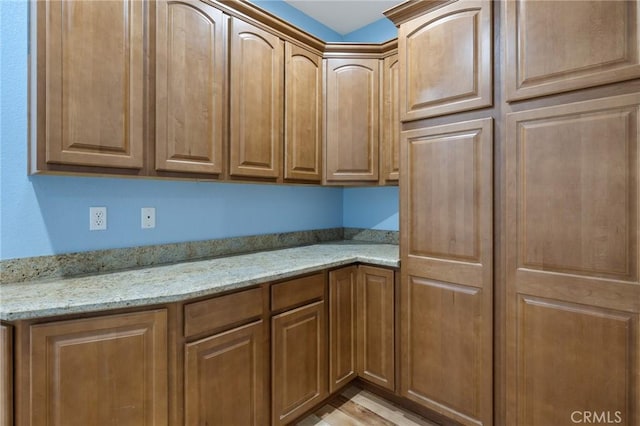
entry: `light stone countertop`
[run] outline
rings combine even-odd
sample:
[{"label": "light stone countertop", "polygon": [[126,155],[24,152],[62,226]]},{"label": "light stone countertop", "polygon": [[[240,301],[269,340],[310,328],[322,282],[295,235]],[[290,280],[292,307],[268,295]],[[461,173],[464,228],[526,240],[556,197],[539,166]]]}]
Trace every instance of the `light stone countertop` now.
[{"label": "light stone countertop", "polygon": [[399,267],[399,246],[387,244],[366,244],[346,241],[255,253],[117,272],[105,274],[0,285],[0,320],[10,321],[39,318],[76,313],[93,312],[128,307],[151,305],[181,301],[286,278],[334,267],[359,262],[390,267]]}]

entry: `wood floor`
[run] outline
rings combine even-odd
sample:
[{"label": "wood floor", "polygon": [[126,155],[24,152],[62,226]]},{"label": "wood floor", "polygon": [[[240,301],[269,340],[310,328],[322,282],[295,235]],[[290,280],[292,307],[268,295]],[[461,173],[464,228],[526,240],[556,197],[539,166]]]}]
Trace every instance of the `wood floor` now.
[{"label": "wood floor", "polygon": [[372,393],[354,386],[346,388],[341,394],[331,400],[315,412],[298,422],[298,426],[404,426],[439,426],[435,423],[431,422],[388,401]]}]

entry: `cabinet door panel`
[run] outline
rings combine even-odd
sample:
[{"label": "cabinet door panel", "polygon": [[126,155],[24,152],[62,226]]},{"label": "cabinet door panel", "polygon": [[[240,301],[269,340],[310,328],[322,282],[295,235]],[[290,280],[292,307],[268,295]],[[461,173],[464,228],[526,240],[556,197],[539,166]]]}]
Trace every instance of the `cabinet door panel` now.
[{"label": "cabinet door panel", "polygon": [[164,309],[142,313],[136,313],[36,325],[31,327],[30,371],[31,425],[85,426],[90,425],[115,424],[126,426],[153,425],[167,425],[167,316]]},{"label": "cabinet door panel", "polygon": [[283,76],[283,42],[276,36],[233,17],[231,23],[230,90],[231,125],[230,132],[230,175],[242,177],[277,178],[281,173],[281,156],[283,140],[282,130]]},{"label": "cabinet door panel", "polygon": [[393,391],[395,390],[395,321],[394,272],[388,269],[366,266],[359,266],[357,301],[357,337],[358,375],[366,380]]},{"label": "cabinet door panel", "polygon": [[9,426],[13,425],[13,337],[13,330],[10,326],[0,325],[0,426]]},{"label": "cabinet door panel", "polygon": [[326,115],[326,181],[378,181],[378,166],[379,80],[379,61],[375,59],[327,59]]},{"label": "cabinet door panel", "polygon": [[272,317],[272,409],[273,425],[285,424],[312,407],[328,395],[327,376],[327,370],[325,310],[324,302],[318,302]]},{"label": "cabinet door panel", "polygon": [[493,326],[492,285],[493,264],[492,199],[493,175],[492,154],[493,137],[491,118],[420,129],[403,133],[401,164],[403,170],[401,188],[401,221],[405,231],[401,236],[401,258],[402,264],[401,287],[402,395],[465,425],[492,424],[492,330]]},{"label": "cabinet door panel", "polygon": [[639,198],[640,177],[638,159],[640,94],[626,95],[507,114],[506,179],[506,232],[507,274],[506,329],[507,423],[515,425],[570,423],[574,411],[606,412],[621,425],[640,424],[640,359]]},{"label": "cabinet door panel", "polygon": [[399,177],[399,157],[400,135],[399,96],[399,83],[400,67],[397,53],[384,59],[383,63],[382,80],[382,99],[380,153],[381,167],[380,165],[381,181],[388,182],[398,181]]},{"label": "cabinet door panel", "polygon": [[285,90],[286,94],[285,105],[285,164],[284,175],[285,179],[301,180],[319,182],[321,177],[322,129],[322,100],[323,86],[321,57],[306,50],[290,43],[285,44]]},{"label": "cabinet door panel", "polygon": [[329,337],[330,347],[330,392],[332,393],[356,377],[356,299],[358,270],[356,265],[329,272],[329,327],[330,333]]},{"label": "cabinet door panel", "polygon": [[43,30],[39,37],[44,60],[40,66],[45,68],[44,95],[41,99],[45,104],[44,110],[39,109],[38,126],[44,129],[46,144],[46,161],[50,163],[125,168],[143,168],[144,46],[146,20],[144,2],[132,0],[117,1],[63,1],[41,2],[37,4],[39,25]]},{"label": "cabinet door panel", "polygon": [[399,33],[400,77],[400,113],[402,121],[406,121],[485,107],[492,105],[492,54],[491,1],[465,1],[454,3],[423,15],[400,26]]},{"label": "cabinet door panel", "polygon": [[260,426],[268,423],[267,410],[267,368],[268,368],[264,327],[261,320],[260,321],[186,345],[185,354],[185,425],[247,425]]},{"label": "cabinet door panel", "polygon": [[224,113],[226,93],[224,66],[226,47],[226,19],[220,11],[199,1],[184,0],[178,1],[161,0],[157,2],[156,43],[156,170],[220,174],[223,169],[223,147],[225,131]]},{"label": "cabinet door panel", "polygon": [[637,1],[604,1],[600,0],[548,2],[518,0],[506,2],[506,87],[508,100],[524,99],[636,78],[640,77],[640,41],[638,31],[639,9]]}]

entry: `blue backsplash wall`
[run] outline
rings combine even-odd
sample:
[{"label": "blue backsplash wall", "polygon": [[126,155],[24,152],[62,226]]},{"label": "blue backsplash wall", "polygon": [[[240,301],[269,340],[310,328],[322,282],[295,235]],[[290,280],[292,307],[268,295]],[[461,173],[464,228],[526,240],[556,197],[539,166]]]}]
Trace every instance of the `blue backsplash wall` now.
[{"label": "blue backsplash wall", "polygon": [[[397,230],[397,188],[373,188],[347,189],[306,186],[232,184],[133,179],[48,176],[27,176],[27,104],[28,4],[26,0],[0,2],[0,259],[6,259],[102,249],[219,238],[234,236],[338,227],[342,226]],[[88,211],[90,206],[106,206],[108,210],[108,230],[88,232]],[[140,207],[156,207],[157,225],[153,230],[140,230]]]}]

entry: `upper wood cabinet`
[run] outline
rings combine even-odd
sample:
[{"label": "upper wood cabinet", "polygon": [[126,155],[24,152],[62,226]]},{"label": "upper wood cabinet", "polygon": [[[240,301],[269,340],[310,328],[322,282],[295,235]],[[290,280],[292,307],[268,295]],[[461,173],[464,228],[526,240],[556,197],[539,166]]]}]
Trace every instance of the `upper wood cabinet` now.
[{"label": "upper wood cabinet", "polygon": [[400,60],[400,116],[403,121],[407,121],[485,107],[492,105],[492,43],[491,10],[492,2],[488,0],[468,0],[454,3],[416,17],[399,26],[398,45]]},{"label": "upper wood cabinet", "polygon": [[637,1],[610,1],[602,0],[559,2],[529,1],[517,0],[505,2],[506,62],[506,84],[507,100],[524,99],[636,78],[640,77],[639,5]]},{"label": "upper wood cabinet", "polygon": [[36,26],[34,47],[36,60],[30,88],[38,101],[30,107],[33,132],[30,168],[32,172],[47,170],[51,164],[139,169],[143,167],[144,81],[145,44],[147,23],[145,2],[133,0],[114,1],[43,1],[32,4],[32,19]]},{"label": "upper wood cabinet", "polygon": [[234,177],[277,178],[281,176],[281,157],[283,141],[283,120],[284,42],[275,35],[236,18],[231,18],[230,90],[230,175]]},{"label": "upper wood cabinet", "polygon": [[193,0],[176,1],[160,0],[156,2],[156,144],[156,170],[218,174],[223,172],[223,147],[226,141],[226,79],[225,66],[227,18],[218,10],[201,1]]},{"label": "upper wood cabinet", "polygon": [[322,173],[322,122],[323,88],[322,57],[287,41],[285,45],[285,145],[284,178],[290,180],[299,180],[315,182],[320,182]]},{"label": "upper wood cabinet", "polygon": [[398,54],[394,54],[385,58],[382,62],[382,69],[381,90],[382,96],[380,116],[380,179],[382,183],[393,182],[397,182],[399,178],[399,156],[400,134],[399,97],[399,84],[400,68]]},{"label": "upper wood cabinet", "polygon": [[104,425],[109,424],[126,425],[163,426],[168,424],[167,353],[167,317],[165,309],[143,312],[41,324],[30,327],[28,362],[23,361],[29,374],[22,385],[27,387],[29,399],[23,402],[19,424],[35,426],[42,425],[69,426]]},{"label": "upper wood cabinet", "polygon": [[379,137],[378,133],[379,117],[379,59],[340,59],[332,58],[326,60],[326,75],[327,83],[325,104],[326,110],[325,173],[326,182],[378,181],[378,154]]}]

